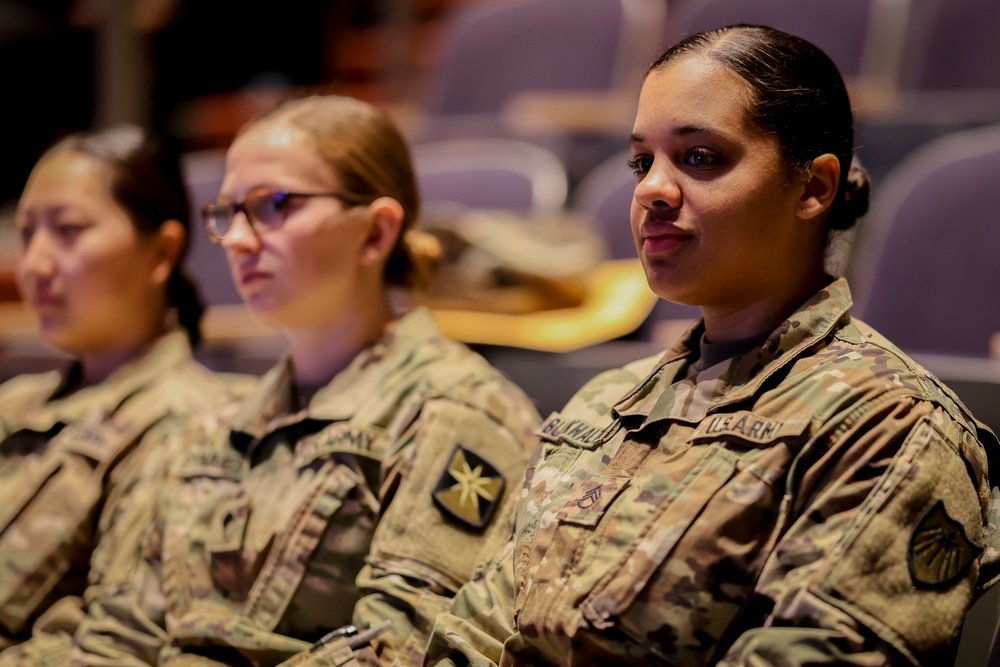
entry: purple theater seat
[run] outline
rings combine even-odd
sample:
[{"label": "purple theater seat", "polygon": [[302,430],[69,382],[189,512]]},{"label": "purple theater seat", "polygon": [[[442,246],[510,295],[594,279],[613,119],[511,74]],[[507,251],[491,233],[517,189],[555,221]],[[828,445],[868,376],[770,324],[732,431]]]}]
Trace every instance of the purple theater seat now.
[{"label": "purple theater seat", "polygon": [[201,295],[207,305],[233,304],[242,303],[233,281],[223,249],[209,239],[201,214],[202,206],[217,198],[224,174],[225,150],[190,153],[184,156],[183,165],[185,179],[192,208],[190,250],[186,262],[187,270],[197,284]]},{"label": "purple theater seat", "polygon": [[606,243],[611,259],[627,259],[636,257],[637,253],[630,225],[629,212],[637,179],[626,163],[631,155],[626,151],[606,159],[584,178],[577,187],[574,194],[574,210],[586,219],[591,220]]},{"label": "purple theater seat", "polygon": [[908,90],[935,91],[976,90],[1000,90],[1000,3],[995,0],[922,0],[914,6],[914,16],[907,41],[901,72],[901,88]]},{"label": "purple theater seat", "polygon": [[866,66],[865,59],[874,0],[688,0],[681,7],[673,22],[672,43],[700,31],[738,23],[766,25],[804,38],[819,46],[836,64],[845,78],[852,78],[864,73]]},{"label": "purple theater seat", "polygon": [[990,338],[1000,330],[1000,217],[994,197],[1000,180],[1000,125],[948,135],[924,145],[893,169],[874,200],[871,213],[861,225],[862,241],[855,254],[860,263],[855,269],[857,314],[906,351],[989,357]]},{"label": "purple theater seat", "polygon": [[413,149],[415,167],[422,200],[429,205],[444,203],[458,204],[467,208],[501,209],[523,213],[556,213],[565,205],[568,187],[566,171],[560,160],[548,150],[530,143],[513,139],[458,139],[416,144]]},{"label": "purple theater seat", "polygon": [[498,114],[514,94],[527,90],[608,90],[620,84],[624,69],[631,65],[624,56],[630,25],[627,12],[632,0],[527,0],[529,1],[474,3],[456,16],[447,37],[443,59],[438,71],[427,106],[429,114]]}]

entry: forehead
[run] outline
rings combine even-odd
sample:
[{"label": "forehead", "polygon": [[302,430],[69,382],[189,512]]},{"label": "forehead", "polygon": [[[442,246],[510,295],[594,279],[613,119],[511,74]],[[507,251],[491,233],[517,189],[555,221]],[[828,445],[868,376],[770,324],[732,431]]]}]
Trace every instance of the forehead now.
[{"label": "forehead", "polygon": [[711,59],[701,56],[685,56],[649,73],[641,90],[634,129],[635,133],[645,137],[664,131],[672,133],[701,129],[735,138],[756,136],[765,134],[752,123],[747,112],[752,102],[752,95],[748,85],[742,78]]},{"label": "forehead", "polygon": [[44,158],[32,171],[21,198],[20,206],[47,205],[58,203],[74,204],[87,200],[111,198],[111,174],[109,169],[99,161],[83,154],[66,151]]},{"label": "forehead", "polygon": [[261,186],[286,187],[335,186],[337,180],[332,169],[317,149],[314,139],[306,132],[282,120],[266,122],[253,127],[238,137],[227,152],[225,177],[222,190],[228,194],[244,194],[245,190]]}]

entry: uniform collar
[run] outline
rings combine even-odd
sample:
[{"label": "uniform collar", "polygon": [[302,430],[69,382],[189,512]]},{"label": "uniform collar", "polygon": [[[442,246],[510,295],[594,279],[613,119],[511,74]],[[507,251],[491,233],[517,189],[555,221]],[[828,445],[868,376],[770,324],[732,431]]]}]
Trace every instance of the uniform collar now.
[{"label": "uniform collar", "polygon": [[695,374],[690,373],[691,362],[704,329],[703,322],[696,323],[664,357],[649,376],[615,406],[614,413],[621,419],[640,418],[647,423],[670,419],[698,422],[713,409],[751,398],[773,373],[795,361],[802,352],[829,335],[834,328],[847,323],[852,300],[847,280],[841,278],[833,280],[802,305],[757,347]]},{"label": "uniform collar", "polygon": [[191,348],[186,333],[176,330],[157,338],[145,352],[117,369],[98,385],[72,390],[82,376],[82,364],[76,360],[63,374],[53,374],[41,398],[45,403],[18,422],[18,428],[46,432],[58,423],[72,423],[84,417],[99,412],[108,416],[118,410],[129,398],[160,379],[163,375],[192,358]]},{"label": "uniform collar", "polygon": [[350,419],[374,396],[390,375],[404,368],[421,363],[421,349],[431,350],[424,344],[438,338],[439,334],[430,311],[419,307],[398,320],[375,342],[358,353],[348,366],[314,394],[306,407],[300,409],[296,396],[294,372],[291,360],[287,355],[262,378],[254,392],[243,402],[243,406],[229,421],[229,426],[238,439],[258,439],[284,425],[308,419],[331,422]]}]

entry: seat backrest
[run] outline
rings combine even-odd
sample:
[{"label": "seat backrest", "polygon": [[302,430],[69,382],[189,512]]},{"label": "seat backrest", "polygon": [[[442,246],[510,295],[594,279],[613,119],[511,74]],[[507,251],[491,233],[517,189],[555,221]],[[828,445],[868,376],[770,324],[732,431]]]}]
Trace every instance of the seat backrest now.
[{"label": "seat backrest", "polygon": [[585,218],[591,220],[605,242],[612,259],[635,259],[637,253],[631,229],[629,214],[637,179],[626,163],[631,155],[626,151],[608,158],[583,178],[574,191],[573,210]]},{"label": "seat backrest", "polygon": [[446,33],[442,59],[432,78],[425,110],[432,114],[498,114],[512,96],[521,91],[546,90],[602,91],[636,86],[635,76],[645,62],[655,57],[665,13],[663,0],[508,0],[504,2],[471,3],[455,15]]},{"label": "seat backrest", "polygon": [[220,149],[185,154],[182,165],[192,209],[190,249],[186,262],[186,269],[198,286],[200,294],[207,305],[242,303],[233,281],[223,249],[210,241],[202,220],[201,211],[203,206],[217,197],[224,175],[225,151]]},{"label": "seat backrest", "polygon": [[871,47],[869,37],[874,0],[752,0],[689,0],[683,4],[672,22],[672,43],[694,33],[738,23],[767,25],[803,38],[819,46],[835,63],[844,77],[855,77],[863,73],[868,65],[866,58]]},{"label": "seat backrest", "polygon": [[907,351],[987,357],[992,335],[1000,330],[1000,261],[996,261],[1000,243],[1000,215],[993,199],[1000,176],[1000,125],[948,135],[931,142],[914,152],[889,173],[865,221],[852,273],[856,278],[858,315]]},{"label": "seat backrest", "polygon": [[568,186],[566,171],[561,161],[548,150],[527,142],[513,139],[458,139],[418,144],[413,147],[414,163],[422,200],[426,203],[454,203],[470,208],[502,209],[523,213],[555,213],[562,209],[566,201]]},{"label": "seat backrest", "polygon": [[1000,38],[1000,3],[995,0],[921,0],[914,5],[913,19],[908,33],[900,75],[900,87],[907,90],[965,90],[1000,89]]}]

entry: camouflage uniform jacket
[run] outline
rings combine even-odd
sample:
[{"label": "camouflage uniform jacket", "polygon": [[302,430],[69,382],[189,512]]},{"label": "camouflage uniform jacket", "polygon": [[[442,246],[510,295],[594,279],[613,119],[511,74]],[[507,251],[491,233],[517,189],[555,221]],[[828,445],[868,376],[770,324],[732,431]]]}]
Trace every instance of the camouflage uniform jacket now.
[{"label": "camouflage uniform jacket", "polygon": [[264,376],[255,392],[227,415],[215,415],[186,432],[171,434],[162,450],[172,469],[144,538],[141,566],[127,582],[88,593],[88,616],[67,651],[35,664],[275,664],[303,650],[330,631],[353,622],[362,627],[390,618],[394,626],[373,644],[386,660],[402,653],[421,654],[435,616],[445,608],[478,562],[508,541],[512,511],[538,423],[537,413],[523,394],[475,353],[438,335],[429,312],[420,309],[401,319],[381,340],[360,354],[301,408],[288,359]]},{"label": "camouflage uniform jacket", "polygon": [[504,553],[457,596],[451,614],[439,617],[429,648],[429,664],[584,664],[761,666],[949,664],[979,577],[990,497],[985,448],[997,449],[996,436],[976,422],[946,388],[864,323],[851,319],[847,282],[838,279],[814,296],[755,349],[706,369],[693,362],[702,330],[700,324],[662,358],[645,360],[596,378],[540,427],[542,445],[530,464],[516,517],[515,538]]},{"label": "camouflage uniform jacket", "polygon": [[33,620],[59,597],[82,594],[88,574],[88,563],[96,541],[95,524],[104,502],[113,495],[119,474],[146,448],[139,445],[142,435],[170,415],[188,414],[224,399],[234,378],[215,375],[193,360],[185,333],[175,331],[157,340],[148,352],[114,372],[100,385],[73,390],[82,370],[75,363],[66,375],[56,372],[14,378],[0,387],[0,646],[23,639]]}]

